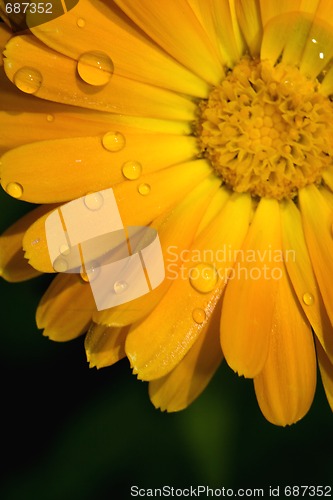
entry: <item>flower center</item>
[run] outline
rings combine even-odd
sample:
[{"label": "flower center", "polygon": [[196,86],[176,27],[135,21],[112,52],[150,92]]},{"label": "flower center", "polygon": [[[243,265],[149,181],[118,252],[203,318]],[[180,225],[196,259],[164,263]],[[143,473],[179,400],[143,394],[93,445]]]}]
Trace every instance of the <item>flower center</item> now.
[{"label": "flower center", "polygon": [[202,154],[209,160],[217,174],[222,177],[225,184],[237,192],[248,192],[255,196],[279,199],[296,196],[299,189],[311,183],[320,183],[323,170],[332,164],[333,146],[333,105],[329,98],[319,92],[320,82],[310,80],[301,74],[297,68],[280,63],[273,67],[268,61],[252,60],[245,56],[227,75],[220,85],[212,90],[207,100],[200,102],[200,117],[197,123],[197,135]]}]

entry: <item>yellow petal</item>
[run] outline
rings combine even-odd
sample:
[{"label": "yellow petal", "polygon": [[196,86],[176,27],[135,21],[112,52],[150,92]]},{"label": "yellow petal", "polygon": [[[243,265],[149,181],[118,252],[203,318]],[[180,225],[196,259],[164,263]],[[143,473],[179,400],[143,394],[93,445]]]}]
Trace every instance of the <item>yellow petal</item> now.
[{"label": "yellow petal", "polygon": [[306,316],[329,357],[333,362],[333,329],[326,312],[318,287],[314,274],[305,240],[300,213],[293,202],[289,200],[281,203],[281,218],[283,250],[284,261],[292,284],[295,292]]},{"label": "yellow petal", "polygon": [[229,279],[223,301],[221,321],[221,339],[222,349],[226,360],[233,370],[247,377],[254,377],[261,371],[265,363],[268,353],[271,325],[278,280],[281,273],[281,262],[274,261],[274,255],[281,255],[280,219],[278,202],[274,199],[262,198],[256,211],[246,239],[237,256],[235,267],[230,270]]},{"label": "yellow petal", "polygon": [[95,367],[100,368],[112,365],[125,357],[125,341],[128,330],[128,328],[112,328],[92,323],[85,338],[85,349],[90,368]]},{"label": "yellow petal", "polygon": [[[170,209],[199,183],[211,174],[211,168],[205,160],[197,160],[178,166],[172,167],[144,176],[138,181],[126,181],[113,187],[114,193],[124,226],[146,225],[156,218]],[[23,247],[26,253],[25,257],[29,260],[30,265],[40,271],[50,273],[54,272],[49,255],[45,232],[45,222],[47,215],[37,220],[27,231],[23,240]],[[139,191],[141,185],[150,187],[150,192],[142,195]]]},{"label": "yellow petal", "polygon": [[240,28],[237,19],[234,0],[226,1],[222,2],[218,0],[206,0],[203,2],[199,0],[189,0],[189,3],[200,21],[210,39],[216,48],[216,52],[220,55],[221,64],[231,67],[240,59],[244,52],[244,42],[240,32]]},{"label": "yellow petal", "polygon": [[260,4],[259,0],[236,0],[235,4],[237,15],[242,33],[245,39],[251,55],[253,57],[258,57],[259,55],[262,38],[262,24],[260,10]]},{"label": "yellow petal", "polygon": [[22,247],[23,237],[26,231],[37,219],[50,210],[50,207],[42,206],[32,210],[7,229],[0,237],[0,275],[8,281],[15,282],[27,280],[39,275],[40,273],[30,266],[24,256]]},{"label": "yellow petal", "polygon": [[121,116],[99,111],[95,111],[47,101],[43,101],[19,90],[7,77],[4,72],[0,70],[0,91],[2,96],[0,116],[0,128],[2,132],[0,136],[0,154],[15,147],[33,142],[72,137],[86,137],[105,134],[109,130],[120,130],[125,134],[140,133],[158,133],[188,135],[192,133],[192,126],[187,122]]},{"label": "yellow petal", "polygon": [[219,339],[219,331],[220,307],[217,306],[210,320],[197,339],[192,347],[180,362],[170,373],[159,379],[149,382],[149,392],[150,398],[155,407],[170,412],[179,411],[189,406],[202,392],[206,387],[223,359]]},{"label": "yellow petal", "polygon": [[[300,66],[300,71],[308,77],[315,79],[331,61],[333,56],[333,23],[329,24],[328,23],[332,14],[332,6],[330,5],[329,9],[326,9],[328,22],[320,18],[320,14],[318,12],[313,22],[303,54]],[[321,2],[321,4],[325,4],[327,2]]]},{"label": "yellow petal", "polygon": [[[124,168],[131,162],[139,162],[142,174],[148,174],[166,167],[187,161],[196,157],[197,151],[196,139],[192,137],[163,134],[128,134],[126,128],[121,126],[116,129],[105,129],[106,134],[94,137],[83,137],[37,142],[11,150],[4,154],[1,159],[1,182],[4,189],[12,182],[20,183],[24,192],[21,199],[32,200],[37,203],[45,203],[63,201],[77,198],[91,192],[102,190],[125,180]],[[107,146],[108,137],[118,138],[116,143]],[[116,148],[115,152],[112,147]]]},{"label": "yellow petal", "polygon": [[216,84],[220,82],[222,75],[222,69],[213,46],[210,41],[186,0],[170,0],[164,3],[162,9],[160,3],[156,1],[146,0],[141,0],[140,3],[127,0],[116,0],[116,2],[129,17],[162,48],[179,62],[209,83]]},{"label": "yellow petal", "polygon": [[159,238],[163,253],[165,265],[165,279],[163,283],[149,293],[130,302],[103,311],[99,311],[95,313],[93,318],[96,323],[112,326],[124,326],[135,322],[148,314],[156,306],[171,284],[177,273],[178,268],[180,264],[180,257],[186,250],[193,241],[197,226],[211,198],[217,190],[220,191],[219,185],[220,183],[214,173],[187,195],[184,199],[170,214],[161,216],[152,223],[150,227],[154,227],[158,232]]},{"label": "yellow petal", "polygon": [[170,57],[147,37],[119,12],[115,5],[109,2],[108,5],[85,0],[80,0],[76,6],[65,15],[31,29],[31,32],[51,48],[75,60],[79,59],[82,54],[92,51],[101,51],[109,55],[114,65],[114,72],[120,76],[199,97],[206,97],[208,90],[207,84]]},{"label": "yellow petal", "polygon": [[[5,46],[11,37],[12,36],[12,32],[11,31],[5,24],[1,23],[0,26],[0,67],[3,66],[3,58],[2,53]],[[0,11],[1,13],[1,9]]]},{"label": "yellow petal", "polygon": [[263,24],[264,26],[273,18],[283,14],[289,14],[293,12],[312,13],[316,11],[317,5],[320,0],[269,0],[271,1],[264,0],[260,0],[261,13]]},{"label": "yellow petal", "polygon": [[306,320],[285,273],[278,283],[278,292],[276,298],[274,317],[272,325],[269,353],[263,370],[254,380],[256,394],[260,408],[267,420],[277,425],[289,425],[298,421],[307,413],[313,400],[316,384],[316,360],[314,344],[310,326]]},{"label": "yellow petal", "polygon": [[317,340],[316,344],[318,363],[320,371],[322,381],[328,402],[332,411],[333,411],[333,365],[326,354],[319,342]]},{"label": "yellow petal", "polygon": [[20,90],[46,100],[68,104],[85,108],[130,115],[154,118],[161,118],[183,120],[194,120],[196,107],[192,101],[176,93],[129,79],[113,74],[105,85],[94,85],[88,83],[78,76],[77,69],[77,62],[50,49],[38,42],[36,37],[26,35],[13,37],[6,46],[5,55],[5,70],[7,75]]},{"label": "yellow petal", "polygon": [[42,298],[38,307],[36,315],[37,327],[44,330],[43,334],[53,340],[58,341],[65,341],[73,339],[77,337],[86,331],[90,323],[93,311],[96,309],[94,299],[89,284],[84,282],[79,276],[72,274],[59,274],[53,281]]},{"label": "yellow petal", "polygon": [[332,258],[333,248],[332,225],[333,219],[333,211],[321,193],[313,184],[300,190],[299,195],[300,208],[306,241],[313,268],[328,315],[333,324],[333,289],[332,285],[333,269],[333,262]]},{"label": "yellow petal", "polygon": [[[185,355],[192,346],[204,328],[216,305],[219,300],[225,285],[224,277],[227,269],[233,264],[234,254],[233,249],[240,247],[248,228],[251,211],[251,200],[249,196],[234,194],[230,199],[221,212],[191,246],[184,262],[168,291],[151,314],[139,324],[133,326],[126,340],[126,351],[134,371],[140,379],[151,380],[162,377],[173,369]],[[216,275],[209,274],[209,288],[201,292],[201,278],[202,266],[209,271],[215,270]],[[195,275],[198,279],[197,283],[194,279],[191,284],[189,278]]]}]

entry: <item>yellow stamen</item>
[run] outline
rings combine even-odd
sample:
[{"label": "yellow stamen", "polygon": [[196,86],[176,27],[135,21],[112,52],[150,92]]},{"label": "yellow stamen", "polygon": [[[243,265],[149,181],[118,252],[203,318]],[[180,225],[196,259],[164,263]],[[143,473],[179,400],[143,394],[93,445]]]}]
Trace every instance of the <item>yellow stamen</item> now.
[{"label": "yellow stamen", "polygon": [[293,198],[301,187],[314,183],[320,183],[323,170],[332,165],[333,145],[333,105],[330,99],[319,93],[320,82],[312,81],[301,74],[297,68],[280,63],[273,67],[269,62],[255,60],[245,57],[227,75],[220,85],[212,90],[207,100],[200,102],[200,116],[197,126],[198,141],[203,155],[209,159],[217,174],[222,177],[225,184],[237,192],[249,192],[254,196],[281,199],[287,197]]}]

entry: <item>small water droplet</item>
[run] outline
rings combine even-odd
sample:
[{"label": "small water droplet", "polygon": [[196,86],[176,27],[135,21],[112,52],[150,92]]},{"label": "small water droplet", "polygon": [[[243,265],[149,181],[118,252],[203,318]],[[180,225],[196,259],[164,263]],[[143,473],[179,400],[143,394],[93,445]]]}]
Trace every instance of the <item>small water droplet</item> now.
[{"label": "small water droplet", "polygon": [[215,267],[213,265],[205,263],[200,263],[190,270],[190,282],[193,288],[202,293],[207,293],[213,290],[216,285],[218,277]]},{"label": "small water droplet", "polygon": [[77,69],[78,73],[82,80],[91,85],[98,86],[102,86],[107,84],[110,80],[112,76],[114,70],[114,66],[112,61],[106,53],[98,51],[93,51],[82,54],[79,58],[77,65]]},{"label": "small water droplet", "polygon": [[141,195],[145,196],[149,194],[151,190],[151,186],[149,184],[145,183],[139,185],[138,190]]},{"label": "small water droplet", "polygon": [[84,28],[86,23],[84,19],[82,18],[78,18],[76,22],[77,26],[80,28]]},{"label": "small water droplet", "polygon": [[307,305],[313,305],[314,301],[314,298],[312,294],[308,292],[305,292],[303,296],[303,302]]},{"label": "small water droplet", "polygon": [[68,269],[68,262],[60,257],[59,257],[54,261],[53,266],[54,270],[57,272],[61,273],[65,273]]},{"label": "small water droplet", "polygon": [[48,114],[46,118],[47,121],[49,122],[53,122],[55,118],[54,119],[54,115],[50,114]]},{"label": "small water droplet", "polygon": [[129,180],[135,180],[139,178],[142,172],[142,166],[139,162],[135,161],[127,161],[127,162],[123,164],[122,170],[123,176]]},{"label": "small water droplet", "polygon": [[86,268],[85,272],[80,274],[83,279],[83,275],[85,275],[87,279],[84,280],[90,282],[94,281],[99,275],[100,273],[100,267],[98,267],[97,263],[93,262],[91,262]]},{"label": "small water droplet", "polygon": [[206,318],[206,314],[204,310],[200,308],[195,308],[192,313],[192,317],[194,321],[198,324],[202,324],[205,320]]},{"label": "small water droplet", "polygon": [[99,192],[95,192],[97,193],[91,193],[86,195],[84,199],[84,203],[89,210],[96,211],[102,208],[104,201],[102,194]]},{"label": "small water droplet", "polygon": [[42,77],[41,73],[37,70],[33,68],[27,67],[23,67],[16,72],[13,80],[18,89],[24,92],[29,94],[33,94],[37,92],[40,88],[42,84]]},{"label": "small water droplet", "polygon": [[127,282],[122,280],[120,280],[115,282],[113,287],[116,294],[118,295],[125,292],[129,286]]},{"label": "small water droplet", "polygon": [[59,250],[60,254],[65,256],[69,255],[71,251],[70,248],[67,244],[62,244],[59,248]]},{"label": "small water droplet", "polygon": [[23,194],[23,189],[22,185],[16,182],[11,182],[7,184],[6,188],[6,192],[11,196],[14,198],[21,198]]},{"label": "small water droplet", "polygon": [[104,135],[102,139],[102,143],[105,149],[112,152],[117,152],[121,150],[125,147],[126,140],[123,134],[119,132],[109,132]]},{"label": "small water droplet", "polygon": [[39,238],[36,239],[31,242],[31,246],[32,244],[33,246],[39,244],[40,240]]}]

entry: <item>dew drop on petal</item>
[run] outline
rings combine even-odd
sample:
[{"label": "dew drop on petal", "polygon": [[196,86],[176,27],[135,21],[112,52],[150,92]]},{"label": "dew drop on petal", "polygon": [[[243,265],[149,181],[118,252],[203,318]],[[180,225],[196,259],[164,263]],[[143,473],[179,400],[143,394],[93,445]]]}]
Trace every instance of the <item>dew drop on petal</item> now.
[{"label": "dew drop on petal", "polygon": [[46,118],[47,122],[53,122],[54,120],[54,115],[50,114],[48,114]]},{"label": "dew drop on petal", "polygon": [[204,310],[200,308],[195,308],[192,313],[192,317],[194,321],[198,324],[202,324],[205,320],[206,318],[206,314]]},{"label": "dew drop on petal", "polygon": [[70,251],[70,247],[66,244],[62,244],[59,248],[59,250],[60,254],[65,256],[69,255],[71,250]]},{"label": "dew drop on petal", "polygon": [[149,194],[151,190],[151,186],[150,185],[146,183],[143,183],[139,185],[138,190],[141,195],[145,196]]},{"label": "dew drop on petal", "polygon": [[115,282],[113,287],[115,292],[117,295],[123,293],[127,290],[128,286],[129,286],[127,282],[123,280],[120,280]]},{"label": "dew drop on petal", "polygon": [[125,147],[126,140],[123,134],[119,132],[108,132],[103,136],[102,141],[103,147],[107,150],[113,152],[117,152],[121,150]]},{"label": "dew drop on petal", "polygon": [[106,53],[98,51],[93,51],[82,54],[79,58],[77,65],[77,70],[79,75],[83,81],[91,85],[98,86],[102,86],[107,84],[110,80],[112,76],[114,70],[114,66],[112,60]]},{"label": "dew drop on petal", "polygon": [[84,28],[86,23],[84,19],[82,18],[78,18],[76,22],[77,26],[80,28]]},{"label": "dew drop on petal", "polygon": [[194,289],[202,293],[206,293],[210,292],[215,288],[218,278],[216,270],[214,266],[210,264],[204,263],[200,263],[190,270],[190,283]]},{"label": "dew drop on petal", "polygon": [[18,70],[15,74],[13,80],[18,89],[24,92],[29,94],[33,94],[37,92],[40,88],[42,84],[42,77],[41,73],[37,70],[33,68],[27,67],[23,67]]},{"label": "dew drop on petal", "polygon": [[125,178],[129,180],[135,180],[139,178],[142,172],[142,166],[139,162],[135,161],[128,161],[122,165],[122,172]]},{"label": "dew drop on petal", "polygon": [[97,193],[93,193],[87,194],[84,198],[84,203],[85,205],[89,210],[96,211],[102,208],[104,201],[102,194],[99,192],[95,192]]},{"label": "dew drop on petal", "polygon": [[14,198],[21,198],[23,194],[23,189],[22,185],[16,182],[11,182],[7,184],[6,188],[6,192],[11,196]]},{"label": "dew drop on petal", "polygon": [[312,294],[308,292],[307,292],[303,294],[303,301],[307,306],[313,305],[314,301],[314,298]]},{"label": "dew drop on petal", "polygon": [[91,262],[86,268],[85,273],[81,273],[81,277],[84,279],[82,275],[83,274],[84,275],[85,274],[87,278],[85,281],[87,281],[91,282],[95,280],[99,276],[100,272],[100,267],[98,267],[97,263],[93,262]]},{"label": "dew drop on petal", "polygon": [[54,261],[53,266],[53,267],[56,272],[63,273],[67,271],[68,269],[68,264],[66,260],[61,258],[62,257],[59,257]]}]

